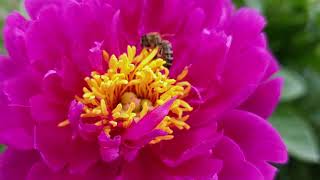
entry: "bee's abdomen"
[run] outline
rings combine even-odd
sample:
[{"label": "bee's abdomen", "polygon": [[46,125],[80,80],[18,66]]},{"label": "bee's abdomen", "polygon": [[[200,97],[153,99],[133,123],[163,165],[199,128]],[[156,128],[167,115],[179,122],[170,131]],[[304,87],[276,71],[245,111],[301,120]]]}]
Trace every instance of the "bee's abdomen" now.
[{"label": "bee's abdomen", "polygon": [[166,61],[165,67],[170,68],[172,64],[173,60],[173,52],[171,44],[169,41],[164,40],[164,42],[163,40],[160,47],[159,56],[162,58]]}]

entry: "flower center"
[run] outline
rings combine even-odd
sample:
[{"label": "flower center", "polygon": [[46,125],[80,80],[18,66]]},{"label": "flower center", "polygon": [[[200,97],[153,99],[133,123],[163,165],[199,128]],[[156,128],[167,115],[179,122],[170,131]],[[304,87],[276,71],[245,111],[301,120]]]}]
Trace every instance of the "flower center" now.
[{"label": "flower center", "polygon": [[[183,80],[188,72],[187,66],[176,79],[169,78],[169,69],[165,67],[166,61],[160,58],[157,58],[158,48],[150,49],[143,49],[139,55],[136,55],[136,47],[128,46],[127,54],[123,54],[117,58],[114,54],[110,58],[105,50],[102,55],[109,65],[107,72],[103,74],[93,71],[90,77],[85,78],[87,86],[83,88],[83,93],[82,97],[75,96],[76,100],[84,106],[81,118],[86,122],[94,124],[103,127],[105,133],[109,136],[122,130],[129,127],[133,122],[138,123],[147,113],[164,104],[171,99],[176,98],[172,104],[169,112],[156,128],[165,131],[167,135],[157,137],[149,143],[154,144],[164,140],[169,140],[175,137],[173,135],[175,129],[189,129],[190,127],[186,122],[189,116],[185,114],[193,110],[193,109],[187,102],[183,100],[189,93],[191,86],[189,82]],[[65,121],[57,126],[63,127],[69,123]]]}]

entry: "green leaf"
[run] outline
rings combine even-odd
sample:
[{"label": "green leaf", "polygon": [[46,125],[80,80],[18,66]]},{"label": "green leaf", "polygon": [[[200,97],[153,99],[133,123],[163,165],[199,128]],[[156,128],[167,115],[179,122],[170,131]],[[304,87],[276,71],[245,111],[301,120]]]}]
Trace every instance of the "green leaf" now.
[{"label": "green leaf", "polygon": [[245,2],[245,4],[258,10],[261,12],[263,12],[263,0],[244,0]]},{"label": "green leaf", "polygon": [[306,94],[307,90],[305,80],[297,73],[288,69],[282,69],[282,71],[278,74],[281,76],[285,79],[285,83],[282,93],[281,101],[290,101],[295,100],[301,97]]},{"label": "green leaf", "polygon": [[316,163],[319,162],[320,158],[317,140],[316,135],[313,130],[306,121],[305,121],[300,117],[292,112],[288,111],[282,114],[276,113],[270,120],[271,122],[280,133],[286,144],[290,154],[294,157],[303,161]]}]

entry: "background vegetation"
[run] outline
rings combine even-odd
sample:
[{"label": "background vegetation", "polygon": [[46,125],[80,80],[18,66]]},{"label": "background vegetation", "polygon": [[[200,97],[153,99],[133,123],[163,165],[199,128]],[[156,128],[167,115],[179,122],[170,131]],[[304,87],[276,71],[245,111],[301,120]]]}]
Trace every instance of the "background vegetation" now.
[{"label": "background vegetation", "polygon": [[[291,156],[290,161],[287,165],[281,167],[280,173],[277,179],[282,180],[313,180],[320,179],[320,154],[319,150],[320,140],[320,76],[320,0],[234,0],[238,6],[246,5],[254,7],[260,10],[268,18],[268,26],[266,30],[271,48],[280,62],[283,68],[279,75],[284,77],[286,81],[281,102],[277,111],[270,120],[273,124],[281,133],[288,147]],[[3,20],[7,13],[14,9],[22,10],[20,0],[0,0],[0,26],[2,30]],[[2,39],[0,39],[0,52],[4,52],[2,46]]]}]

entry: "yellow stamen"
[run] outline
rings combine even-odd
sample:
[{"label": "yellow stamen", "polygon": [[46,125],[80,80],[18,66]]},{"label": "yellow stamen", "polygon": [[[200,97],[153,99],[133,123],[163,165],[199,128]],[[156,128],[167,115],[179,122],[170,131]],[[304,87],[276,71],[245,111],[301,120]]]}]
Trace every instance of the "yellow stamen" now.
[{"label": "yellow stamen", "polygon": [[[102,74],[93,71],[90,76],[84,79],[87,84],[83,89],[83,93],[82,97],[75,96],[76,101],[84,105],[83,111],[81,115],[82,118],[91,118],[90,122],[97,126],[102,126],[105,133],[109,136],[112,131],[116,128],[129,128],[133,121],[137,122],[154,109],[164,104],[173,98],[175,98],[168,114],[156,128],[167,132],[167,135],[157,137],[149,143],[154,144],[164,140],[171,140],[174,136],[175,129],[184,130],[191,129],[187,122],[189,116],[186,114],[194,109],[183,99],[189,94],[191,87],[190,83],[182,80],[188,75],[188,67],[185,68],[176,79],[169,78],[170,70],[164,66],[167,62],[160,58],[156,58],[159,49],[157,48],[151,50],[143,49],[140,54],[136,55],[136,47],[128,46],[127,53],[117,57],[114,55],[109,56],[107,52],[103,50],[102,55],[105,61],[108,62],[108,69],[106,73]],[[59,123],[58,127],[63,127],[69,125],[69,120]]]},{"label": "yellow stamen", "polygon": [[185,67],[183,71],[178,75],[177,79],[178,81],[182,80],[187,76],[188,72],[188,67]]},{"label": "yellow stamen", "polygon": [[60,122],[58,125],[58,127],[64,127],[69,125],[70,123],[70,121],[68,120],[67,120]]},{"label": "yellow stamen", "polygon": [[108,52],[104,51],[103,52],[103,58],[106,62],[107,61],[109,60],[109,56]]}]

